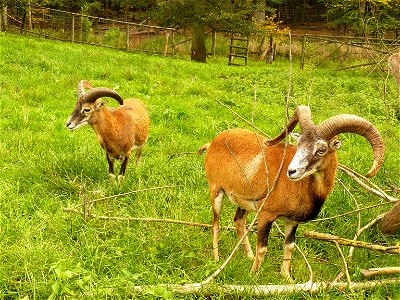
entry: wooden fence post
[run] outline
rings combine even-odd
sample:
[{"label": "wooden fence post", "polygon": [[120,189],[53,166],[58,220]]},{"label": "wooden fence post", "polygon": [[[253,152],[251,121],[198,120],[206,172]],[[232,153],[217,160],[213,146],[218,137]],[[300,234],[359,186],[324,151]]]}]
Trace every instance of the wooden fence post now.
[{"label": "wooden fence post", "polygon": [[216,55],[216,31],[213,27],[212,32],[212,56],[215,57]]},{"label": "wooden fence post", "polygon": [[305,60],[305,55],[306,39],[307,39],[305,35],[303,38],[302,44],[301,57],[301,59],[300,66],[302,70],[304,68]]},{"label": "wooden fence post", "polygon": [[71,42],[74,43],[75,37],[75,15],[72,15],[72,24],[71,28],[72,26],[71,31]]},{"label": "wooden fence post", "polygon": [[129,32],[130,30],[128,22],[126,25],[126,51],[129,51],[130,45],[129,46],[130,42],[130,36]]},{"label": "wooden fence post", "polygon": [[172,49],[172,56],[176,55],[175,54],[175,31],[173,30],[171,30],[172,42],[171,51]]},{"label": "wooden fence post", "polygon": [[168,46],[169,34],[169,30],[165,30],[165,35],[164,48],[164,52],[163,50],[164,56],[167,56],[168,52]]}]

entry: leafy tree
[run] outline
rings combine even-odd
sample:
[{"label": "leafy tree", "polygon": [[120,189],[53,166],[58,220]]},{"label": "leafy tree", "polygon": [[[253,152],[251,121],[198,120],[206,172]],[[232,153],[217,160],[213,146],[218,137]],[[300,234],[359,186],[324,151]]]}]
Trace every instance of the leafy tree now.
[{"label": "leafy tree", "polygon": [[205,32],[207,27],[220,31],[241,33],[247,35],[255,31],[255,25],[252,18],[255,10],[257,9],[258,1],[242,0],[234,0],[230,1],[220,0],[158,0],[155,8],[152,12],[152,17],[161,25],[185,28],[190,26],[192,30],[192,36],[191,59],[195,61],[206,62]]},{"label": "leafy tree", "polygon": [[326,4],[328,9],[328,18],[333,25],[342,25],[349,26],[355,30],[360,34],[372,34],[377,35],[382,33],[388,29],[398,29],[400,24],[399,20],[400,16],[399,0],[323,0],[319,0]]}]

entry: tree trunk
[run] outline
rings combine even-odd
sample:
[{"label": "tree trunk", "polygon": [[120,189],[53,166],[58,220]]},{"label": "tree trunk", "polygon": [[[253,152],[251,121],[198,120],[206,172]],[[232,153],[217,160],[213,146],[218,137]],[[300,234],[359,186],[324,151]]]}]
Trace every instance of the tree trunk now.
[{"label": "tree trunk", "polygon": [[194,22],[192,25],[192,37],[191,56],[191,60],[199,62],[206,62],[206,57],[207,53],[206,52],[205,41],[206,37],[205,36],[205,25],[202,23]]},{"label": "tree trunk", "polygon": [[31,30],[32,28],[32,16],[31,5],[31,1],[29,0],[27,2],[27,7],[28,13],[27,11],[28,17],[28,30]]},{"label": "tree trunk", "polygon": [[4,6],[4,8],[1,4],[0,9],[0,31],[6,31],[7,25],[7,6]]}]

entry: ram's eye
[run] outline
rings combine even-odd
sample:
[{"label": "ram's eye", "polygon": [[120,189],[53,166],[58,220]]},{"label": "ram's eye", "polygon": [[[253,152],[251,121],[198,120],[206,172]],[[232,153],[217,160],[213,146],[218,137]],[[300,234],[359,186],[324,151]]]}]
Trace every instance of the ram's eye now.
[{"label": "ram's eye", "polygon": [[316,153],[317,155],[321,156],[325,154],[327,150],[326,148],[321,148],[317,150]]},{"label": "ram's eye", "polygon": [[81,112],[86,113],[88,113],[92,110],[89,108],[85,108],[81,110],[83,111]]}]

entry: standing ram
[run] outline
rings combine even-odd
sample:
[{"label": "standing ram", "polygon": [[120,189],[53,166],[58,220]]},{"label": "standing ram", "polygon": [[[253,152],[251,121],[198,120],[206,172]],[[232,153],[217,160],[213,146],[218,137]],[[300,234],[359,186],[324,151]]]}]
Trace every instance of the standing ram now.
[{"label": "standing ram", "polygon": [[[238,206],[234,220],[238,236],[242,239],[245,229],[246,217],[250,211],[257,211],[265,199],[265,204],[260,212],[258,220],[256,255],[252,268],[252,272],[257,272],[266,253],[269,233],[273,222],[280,217],[285,218],[285,243],[282,275],[290,279],[290,261],[295,239],[295,234],[298,224],[316,218],[326,198],[333,188],[337,165],[337,150],[342,145],[335,135],[346,132],[354,133],[365,137],[372,146],[374,159],[372,167],[366,176],[370,177],[375,175],[383,163],[384,151],[383,141],[377,129],[368,121],[358,116],[345,114],[334,116],[318,125],[313,124],[309,106],[299,106],[285,129],[275,138],[270,140],[253,132],[241,129],[234,129],[222,132],[210,143],[200,148],[199,153],[207,150],[205,158],[205,168],[210,194],[213,212],[212,229],[213,251],[215,259],[219,260],[218,247],[219,221],[221,212],[223,196],[227,196],[231,202]],[[296,146],[279,142],[294,129],[298,122],[302,132]],[[253,258],[253,253],[247,237],[242,240],[246,256]]]},{"label": "standing ram", "polygon": [[[66,125],[70,130],[74,130],[84,125],[90,125],[93,129],[102,148],[106,151],[106,155],[109,167],[109,176],[114,180],[114,160],[122,160],[118,180],[122,181],[124,177],[128,161],[132,151],[136,150],[135,158],[137,166],[138,165],[142,151],[148,136],[150,120],[147,110],[143,102],[137,99],[127,99],[123,100],[117,92],[111,89],[101,87],[93,88],[87,80],[81,80],[78,85],[78,99],[74,110],[68,120]],[[115,99],[121,106],[114,108],[105,107],[108,102],[100,97],[109,97]],[[84,89],[89,89],[88,93]]]}]

